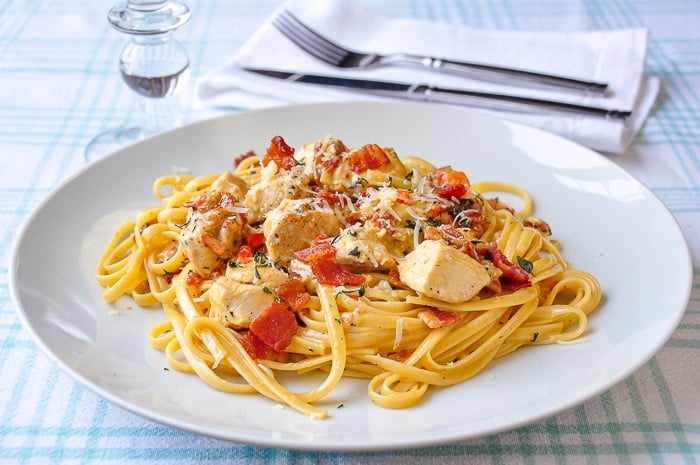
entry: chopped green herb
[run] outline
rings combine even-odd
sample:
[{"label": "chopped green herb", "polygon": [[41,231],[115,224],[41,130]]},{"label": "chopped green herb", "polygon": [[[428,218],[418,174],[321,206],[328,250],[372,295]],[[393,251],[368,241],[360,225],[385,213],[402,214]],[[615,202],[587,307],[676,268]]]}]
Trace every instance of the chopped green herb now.
[{"label": "chopped green herb", "polygon": [[360,297],[364,296],[366,291],[365,284],[360,284],[362,285],[358,288],[354,289],[348,289],[340,290],[340,291],[336,293],[336,297],[340,295],[341,294],[351,294],[357,292]]},{"label": "chopped green herb", "polygon": [[352,187],[363,186],[369,184],[369,182],[365,179],[359,176]]},{"label": "chopped green herb", "polygon": [[468,217],[464,216],[463,217],[459,217],[460,219],[458,223],[461,226],[467,228],[471,228],[472,226],[472,219]]},{"label": "chopped green herb", "polygon": [[524,270],[529,273],[532,273],[533,267],[533,263],[528,260],[520,256],[517,256],[517,260],[520,267]]},{"label": "chopped green herb", "polygon": [[360,251],[358,247],[359,246],[356,246],[348,253],[351,257],[352,256],[359,258],[360,256]]},{"label": "chopped green herb", "polygon": [[254,261],[257,265],[265,266],[269,266],[269,262],[267,257],[264,252],[256,252],[253,257]]}]

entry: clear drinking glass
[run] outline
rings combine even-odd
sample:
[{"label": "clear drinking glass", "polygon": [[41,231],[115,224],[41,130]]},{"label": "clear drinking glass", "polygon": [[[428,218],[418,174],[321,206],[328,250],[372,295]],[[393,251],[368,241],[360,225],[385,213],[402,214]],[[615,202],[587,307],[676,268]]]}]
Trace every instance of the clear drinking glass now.
[{"label": "clear drinking glass", "polygon": [[173,38],[173,32],[187,22],[190,17],[190,10],[185,4],[172,0],[128,0],[114,6],[109,12],[108,20],[115,29],[130,36],[130,42],[126,44],[119,58],[119,68],[122,78],[131,89],[141,96],[141,121],[108,130],[100,134],[89,143],[85,150],[85,159],[89,162],[106,155],[125,145],[175,126],[180,123],[180,106],[178,94],[187,84],[190,76],[189,57],[182,45]]}]

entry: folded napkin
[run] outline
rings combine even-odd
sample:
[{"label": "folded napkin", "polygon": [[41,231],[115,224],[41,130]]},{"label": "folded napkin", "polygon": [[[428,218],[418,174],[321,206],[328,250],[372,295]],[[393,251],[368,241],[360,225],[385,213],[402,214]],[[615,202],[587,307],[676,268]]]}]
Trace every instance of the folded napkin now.
[{"label": "folded napkin", "polygon": [[576,141],[593,149],[611,153],[623,153],[642,126],[652,107],[659,90],[659,79],[644,75],[648,32],[642,29],[572,32],[551,32],[483,30],[425,21],[384,18],[350,0],[290,0],[283,5],[312,28],[339,43],[354,49],[384,53],[401,52],[492,64],[555,74],[563,74],[587,80],[609,82],[609,91],[605,96],[583,95],[566,91],[537,89],[487,82],[418,68],[400,67],[384,67],[365,70],[339,70],[308,55],[287,39],[267,20],[224,66],[196,81],[196,97],[203,105],[219,107],[257,108],[297,103],[349,100],[373,100],[386,98],[333,88],[273,80],[244,71],[241,67],[250,67],[381,80],[421,83],[479,91],[503,93],[633,111],[633,116],[625,121],[556,113],[485,110],[506,118],[541,128]]}]

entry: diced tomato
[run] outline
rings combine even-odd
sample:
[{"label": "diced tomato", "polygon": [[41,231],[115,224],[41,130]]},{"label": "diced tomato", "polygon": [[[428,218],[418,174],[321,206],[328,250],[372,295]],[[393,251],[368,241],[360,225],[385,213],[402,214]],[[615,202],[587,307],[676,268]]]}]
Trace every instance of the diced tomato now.
[{"label": "diced tomato", "polygon": [[240,342],[248,354],[253,358],[257,360],[261,360],[267,358],[270,349],[268,345],[251,331],[249,331],[243,335]]},{"label": "diced tomato", "polygon": [[315,241],[315,242],[311,247],[297,251],[293,254],[297,259],[307,264],[316,262],[321,260],[325,260],[334,257],[336,253],[336,250],[332,244],[326,241],[320,242]]},{"label": "diced tomato", "polygon": [[217,255],[221,256],[225,254],[227,250],[226,245],[210,233],[206,232],[201,235],[201,239],[204,244]]},{"label": "diced tomato", "polygon": [[412,201],[411,194],[408,190],[402,189],[397,189],[397,197],[396,202],[400,204],[403,204],[410,205]]},{"label": "diced tomato", "polygon": [[499,278],[502,288],[508,290],[516,290],[530,286],[531,282],[529,273],[519,266],[512,263],[508,259],[499,249],[496,242],[491,242],[488,247],[478,251],[484,256],[488,253],[495,266],[503,272],[503,275]]},{"label": "diced tomato", "polygon": [[307,306],[311,302],[311,297],[304,285],[299,279],[293,279],[290,281],[282,284],[275,289],[275,293],[280,300],[290,306],[294,310],[298,310]]},{"label": "diced tomato", "polygon": [[187,274],[186,279],[185,279],[187,284],[193,286],[200,286],[204,280],[204,278],[197,272],[193,270],[190,270]]},{"label": "diced tomato", "polygon": [[433,173],[434,183],[433,187],[436,194],[443,198],[461,198],[466,195],[467,192],[470,185],[469,179],[464,172],[450,169],[440,169]]},{"label": "diced tomato", "polygon": [[248,247],[255,249],[261,246],[264,242],[265,238],[262,232],[255,231],[248,235],[246,242]]},{"label": "diced tomato", "polygon": [[318,198],[326,201],[331,205],[336,205],[341,202],[340,197],[338,193],[328,191],[324,189],[320,189],[317,194]]},{"label": "diced tomato", "polygon": [[400,278],[400,275],[397,269],[393,269],[389,271],[388,276],[388,281],[390,285],[394,288],[401,288],[405,287]]},{"label": "diced tomato", "polygon": [[274,161],[279,168],[290,169],[298,164],[293,157],[295,150],[287,144],[282,136],[277,135],[272,138],[264,156],[262,162],[264,166],[268,165],[270,161]]},{"label": "diced tomato", "polygon": [[460,184],[448,186],[440,186],[435,188],[436,193],[440,196],[444,198],[461,198],[466,195],[467,189],[464,185]]},{"label": "diced tomato", "polygon": [[357,174],[363,173],[369,169],[377,169],[391,162],[390,159],[381,147],[375,144],[367,144],[350,153],[348,157],[350,169]]},{"label": "diced tomato", "polygon": [[272,301],[251,323],[249,329],[267,345],[277,351],[282,352],[290,344],[293,337],[296,333],[298,326],[294,313],[285,306],[276,301]]},{"label": "diced tomato", "polygon": [[365,282],[365,276],[358,274],[354,274],[332,260],[328,259],[326,260],[322,260],[311,263],[312,272],[317,279],[319,283],[337,286],[346,285],[359,285]]},{"label": "diced tomato", "polygon": [[241,247],[238,254],[237,261],[241,263],[249,263],[252,259],[253,255],[252,250],[249,246],[241,246]]}]

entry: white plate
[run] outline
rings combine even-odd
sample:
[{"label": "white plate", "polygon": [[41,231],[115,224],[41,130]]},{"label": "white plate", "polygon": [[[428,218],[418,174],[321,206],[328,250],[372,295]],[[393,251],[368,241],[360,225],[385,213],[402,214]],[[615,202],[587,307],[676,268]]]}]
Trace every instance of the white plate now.
[{"label": "white plate", "polygon": [[[642,366],[667,341],[687,306],[693,273],[687,247],[674,218],[650,191],[608,159],[562,138],[531,128],[453,107],[396,103],[345,103],[286,107],[236,114],[184,127],[127,148],[86,168],[51,195],[30,217],[16,245],[10,267],[11,288],[25,324],[38,343],[69,375],[105,399],[154,421],[193,432],[254,445],[307,450],[371,450],[436,445],[513,429],[561,412],[607,390]],[[160,310],[126,309],[128,301],[109,306],[100,299],[101,289],[92,276],[94,265],[115,226],[141,208],[156,203],[150,192],[155,177],[185,168],[198,175],[231,169],[233,158],[251,149],[262,151],[277,133],[294,147],[332,133],[352,147],[371,142],[394,147],[400,155],[418,154],[439,165],[450,164],[467,172],[472,181],[498,180],[520,184],[533,195],[537,214],[549,221],[567,260],[599,277],[605,299],[590,321],[589,332],[579,344],[527,348],[510,355],[471,380],[457,386],[433,390],[421,405],[405,410],[388,410],[373,405],[366,396],[366,381],[344,380],[325,403],[331,417],[316,422],[257,395],[224,395],[203,384],[196,376],[167,371],[163,355],[149,346],[146,337],[150,325],[161,319]]]}]

